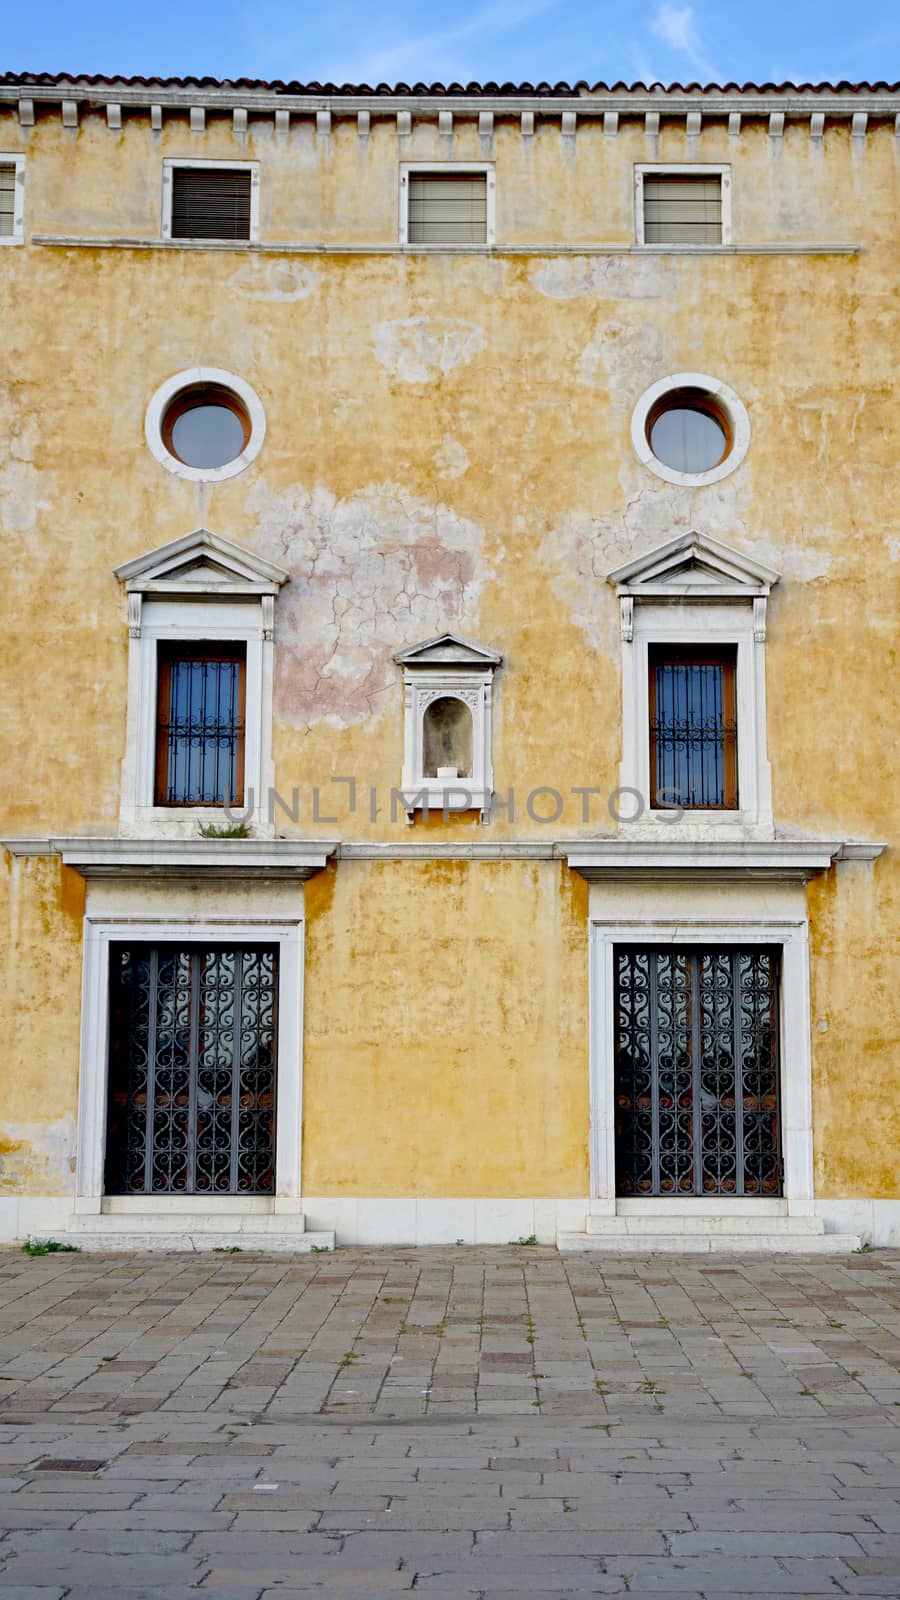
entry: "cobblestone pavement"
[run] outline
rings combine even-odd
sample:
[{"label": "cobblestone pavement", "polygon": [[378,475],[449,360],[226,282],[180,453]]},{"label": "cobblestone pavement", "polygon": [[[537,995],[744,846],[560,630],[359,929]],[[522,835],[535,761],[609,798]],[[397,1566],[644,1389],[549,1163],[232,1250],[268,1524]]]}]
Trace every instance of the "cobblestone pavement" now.
[{"label": "cobblestone pavement", "polygon": [[232,1254],[148,1256],[0,1254],[0,1600],[194,1600],[265,1600],[311,1594],[360,1600],[415,1591],[449,1600],[606,1594],[699,1596],[900,1595],[900,1254],[882,1251],[845,1258],[561,1257],[547,1248],[355,1251],[295,1258]]}]

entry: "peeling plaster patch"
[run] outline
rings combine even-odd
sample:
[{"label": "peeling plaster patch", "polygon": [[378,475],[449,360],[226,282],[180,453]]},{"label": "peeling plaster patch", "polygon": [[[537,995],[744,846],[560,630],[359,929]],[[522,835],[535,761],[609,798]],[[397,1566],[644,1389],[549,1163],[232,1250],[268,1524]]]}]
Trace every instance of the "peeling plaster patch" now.
[{"label": "peeling plaster patch", "polygon": [[828,530],[818,530],[823,544],[801,548],[788,531],[783,541],[761,536],[748,520],[750,501],[749,475],[741,471],[716,485],[692,491],[657,480],[649,482],[636,463],[633,470],[623,470],[627,500],[622,513],[593,517],[586,511],[574,511],[543,538],[539,558],[551,574],[551,586],[594,647],[609,647],[618,623],[605,580],[609,571],[669,540],[689,531],[700,530],[775,568],[783,577],[808,582],[828,574],[833,560],[824,543],[831,537]]},{"label": "peeling plaster patch", "polygon": [[[803,547],[792,541],[781,543],[770,538],[758,539],[748,537],[741,540],[741,549],[750,557],[775,568],[783,577],[802,582],[809,582],[826,576],[832,570],[833,558],[825,548]],[[822,530],[823,540],[832,537],[827,530]],[[814,538],[816,530],[809,530],[808,538]]]},{"label": "peeling plaster patch", "polygon": [[657,299],[672,293],[675,279],[675,263],[665,258],[630,256],[626,258],[612,257],[586,257],[558,258],[534,269],[530,274],[531,283],[539,293],[554,299],[569,299],[587,295],[614,300]]},{"label": "peeling plaster patch", "polygon": [[379,323],[374,330],[374,345],[376,358],[386,369],[403,382],[416,384],[434,381],[461,365],[468,363],[485,345],[485,334],[479,326],[459,319],[436,317],[416,317]]},{"label": "peeling plaster patch", "polygon": [[900,539],[896,538],[892,538],[888,540],[888,551],[889,557],[892,562],[896,562],[900,561]]},{"label": "peeling plaster patch", "polygon": [[603,325],[585,346],[576,364],[578,381],[587,386],[608,389],[626,410],[631,409],[631,393],[636,389],[641,392],[654,380],[663,365],[664,346],[663,331],[657,322],[643,317],[638,321],[614,320]]},{"label": "peeling plaster patch", "polygon": [[51,1123],[22,1123],[6,1124],[0,1134],[0,1189],[8,1193],[23,1189],[33,1192],[57,1193],[69,1189],[72,1179],[72,1162],[75,1151],[75,1124],[73,1118],[63,1118]]},{"label": "peeling plaster patch", "polygon": [[328,489],[297,486],[279,495],[259,485],[249,496],[248,509],[257,516],[255,543],[260,553],[289,569],[293,580],[282,592],[276,608],[278,642],[275,711],[281,719],[298,727],[325,720],[340,727],[371,718],[386,705],[385,688],[397,682],[398,670],[392,658],[396,650],[451,628],[477,634],[477,605],[489,572],[483,557],[483,530],[443,505],[424,500],[395,485],[371,485],[340,501]]},{"label": "peeling plaster patch", "polygon": [[254,261],[239,268],[227,281],[230,286],[250,298],[270,302],[296,302],[308,298],[318,289],[321,274],[309,268],[280,261]]},{"label": "peeling plaster patch", "polygon": [[35,418],[25,419],[11,389],[0,389],[0,524],[9,534],[26,533],[34,527],[39,512],[50,509],[52,476],[40,472],[32,462],[38,439],[38,428]]},{"label": "peeling plaster patch", "polygon": [[448,434],[444,438],[440,447],[435,454],[434,460],[439,476],[454,479],[463,475],[468,469],[470,463],[468,454],[464,448],[453,436]]}]

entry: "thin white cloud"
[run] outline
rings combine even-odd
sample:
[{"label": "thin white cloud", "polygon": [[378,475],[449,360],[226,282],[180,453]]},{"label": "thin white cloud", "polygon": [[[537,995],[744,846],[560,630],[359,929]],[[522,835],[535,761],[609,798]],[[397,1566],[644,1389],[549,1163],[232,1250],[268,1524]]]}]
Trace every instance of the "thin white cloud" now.
[{"label": "thin white cloud", "polygon": [[717,80],[718,75],[707,54],[696,24],[693,7],[690,3],[682,5],[675,4],[670,0],[662,0],[650,24],[651,32],[677,53],[684,56],[699,77],[711,81]]},{"label": "thin white cloud", "polygon": [[471,75],[465,64],[468,51],[458,48],[512,31],[524,23],[559,5],[562,0],[492,0],[452,26],[414,38],[400,38],[387,44],[364,41],[352,61],[344,61],[330,76],[338,80],[379,82],[438,77],[446,81]]}]

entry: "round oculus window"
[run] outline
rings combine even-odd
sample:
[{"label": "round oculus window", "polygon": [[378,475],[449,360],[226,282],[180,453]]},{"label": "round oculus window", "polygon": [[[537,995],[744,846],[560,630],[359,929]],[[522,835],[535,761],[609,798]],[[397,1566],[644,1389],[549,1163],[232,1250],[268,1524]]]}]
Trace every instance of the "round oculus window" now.
[{"label": "round oculus window", "polygon": [[715,403],[712,397],[700,390],[686,389],[669,393],[652,408],[647,419],[647,440],[654,456],[668,468],[690,475],[705,473],[718,467],[726,458],[731,448],[731,432],[727,416]]},{"label": "round oculus window", "polygon": [[196,469],[217,469],[227,466],[242,454],[250,438],[251,425],[245,409],[238,397],[220,385],[200,384],[182,391],[168,406],[163,417],[162,435],[165,446],[175,458],[185,466]]},{"label": "round oculus window", "polygon": [[197,367],[172,375],[161,384],[149,402],[144,421],[145,440],[154,459],[172,474],[194,482],[212,483],[225,480],[245,470],[257,457],[265,441],[266,423],[264,408],[254,389],[243,378],[222,368]]},{"label": "round oculus window", "polygon": [[643,393],[633,411],[631,425],[632,442],[639,458],[648,469],[665,481],[686,487],[703,487],[721,480],[742,464],[750,445],[750,417],[738,394],[719,380],[698,372],[680,372],[658,381]]}]

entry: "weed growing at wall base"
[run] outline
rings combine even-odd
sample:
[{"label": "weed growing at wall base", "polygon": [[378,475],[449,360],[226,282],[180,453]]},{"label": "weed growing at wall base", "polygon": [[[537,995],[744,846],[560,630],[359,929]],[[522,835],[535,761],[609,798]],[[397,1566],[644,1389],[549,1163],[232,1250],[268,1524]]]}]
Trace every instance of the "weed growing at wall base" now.
[{"label": "weed growing at wall base", "polygon": [[57,1253],[80,1253],[80,1247],[72,1244],[51,1239],[42,1240],[30,1238],[20,1246],[22,1253],[34,1257]]}]

